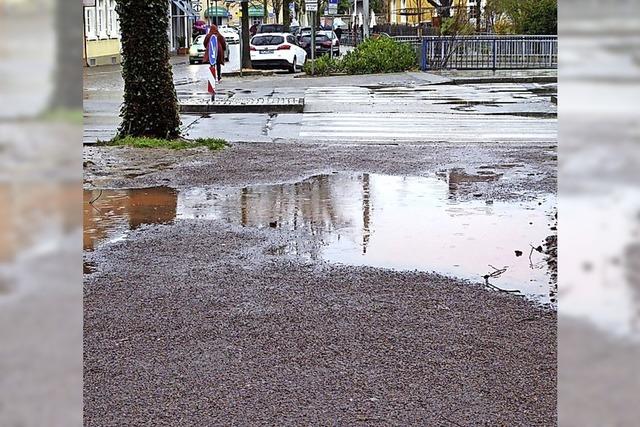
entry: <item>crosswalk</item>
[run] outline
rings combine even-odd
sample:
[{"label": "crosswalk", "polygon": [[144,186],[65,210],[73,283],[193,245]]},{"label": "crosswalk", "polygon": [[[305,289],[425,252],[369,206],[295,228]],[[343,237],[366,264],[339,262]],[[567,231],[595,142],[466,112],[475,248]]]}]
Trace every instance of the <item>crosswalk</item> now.
[{"label": "crosswalk", "polygon": [[305,95],[305,111],[298,136],[303,140],[357,142],[362,143],[429,142],[471,143],[476,142],[511,142],[546,143],[555,142],[557,138],[557,122],[556,118],[528,117],[523,114],[495,114],[477,113],[451,110],[460,104],[454,101],[462,98],[478,105],[495,105],[512,103],[513,96],[535,96],[530,92],[512,87],[500,93],[475,92],[471,89],[448,86],[445,91],[437,89],[420,91],[410,88],[397,88],[374,91],[361,87],[335,87],[309,88]]}]

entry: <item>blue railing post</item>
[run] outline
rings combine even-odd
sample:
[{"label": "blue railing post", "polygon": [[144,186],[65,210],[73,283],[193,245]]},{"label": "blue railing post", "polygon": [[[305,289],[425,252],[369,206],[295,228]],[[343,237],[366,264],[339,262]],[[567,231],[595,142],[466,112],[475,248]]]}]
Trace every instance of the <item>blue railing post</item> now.
[{"label": "blue railing post", "polygon": [[427,58],[428,52],[428,39],[425,37],[423,37],[422,40],[421,64],[421,66],[422,71],[427,71],[429,68],[429,63]]},{"label": "blue railing post", "polygon": [[497,40],[494,36],[492,46],[492,68],[494,72],[496,70],[497,62]]}]

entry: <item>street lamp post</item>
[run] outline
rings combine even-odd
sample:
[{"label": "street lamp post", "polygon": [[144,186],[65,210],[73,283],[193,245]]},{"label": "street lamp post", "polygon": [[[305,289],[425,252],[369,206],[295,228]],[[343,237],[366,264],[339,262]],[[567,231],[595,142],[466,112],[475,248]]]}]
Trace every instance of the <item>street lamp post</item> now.
[{"label": "street lamp post", "polygon": [[215,7],[214,11],[215,15],[215,24],[218,25],[219,25],[218,18],[218,0],[215,0]]}]

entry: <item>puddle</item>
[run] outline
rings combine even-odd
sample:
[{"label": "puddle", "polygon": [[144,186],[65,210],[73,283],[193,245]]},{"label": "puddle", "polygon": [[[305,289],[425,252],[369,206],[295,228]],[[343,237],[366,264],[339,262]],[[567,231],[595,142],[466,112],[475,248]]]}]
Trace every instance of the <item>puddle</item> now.
[{"label": "puddle", "polygon": [[538,200],[512,202],[485,200],[481,194],[473,201],[459,201],[456,194],[460,186],[479,181],[493,181],[500,178],[500,173],[469,174],[456,168],[436,177],[404,177],[370,174],[336,174],[315,176],[300,182],[226,189],[194,188],[178,192],[167,187],[127,190],[105,190],[92,206],[87,203],[99,195],[99,191],[85,191],[85,250],[91,250],[97,242],[124,239],[128,232],[144,223],[169,223],[175,219],[219,220],[247,227],[272,228],[303,231],[311,237],[302,242],[292,241],[282,247],[272,248],[270,254],[297,256],[355,265],[365,265],[406,270],[431,271],[482,282],[483,276],[493,271],[489,264],[499,269],[506,266],[507,270],[498,277],[490,279],[490,283],[504,289],[516,289],[540,302],[552,302],[555,288],[543,252],[531,251],[531,247],[545,246],[545,240],[552,232],[556,202],[554,194]]},{"label": "puddle", "polygon": [[128,232],[137,228],[143,224],[172,222],[176,215],[177,191],[167,187],[156,187],[152,188],[123,190],[84,190],[83,217],[84,224],[83,239],[83,250],[92,250],[97,242],[119,240],[125,238]]}]

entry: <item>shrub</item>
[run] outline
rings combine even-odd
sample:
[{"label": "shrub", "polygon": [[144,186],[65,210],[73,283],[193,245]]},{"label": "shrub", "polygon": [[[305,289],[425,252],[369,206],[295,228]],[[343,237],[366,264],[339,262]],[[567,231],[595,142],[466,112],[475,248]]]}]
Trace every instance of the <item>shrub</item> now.
[{"label": "shrub", "polygon": [[557,34],[557,0],[538,0],[540,1],[526,3],[527,6],[521,24],[521,30],[522,34],[541,35],[553,35]]},{"label": "shrub", "polygon": [[[390,73],[406,71],[417,68],[417,53],[409,44],[397,42],[389,37],[381,37],[379,38],[369,38],[343,57],[338,59],[327,56],[323,56],[315,60],[315,75],[328,75],[332,73],[341,72],[349,74]],[[303,69],[306,74],[311,74],[311,61],[307,61]]]},{"label": "shrub", "polygon": [[312,64],[314,65],[315,71],[314,69],[315,75],[326,76],[332,73],[339,72],[341,68],[340,60],[339,60],[328,55],[323,55],[313,61],[309,60],[304,64],[303,70],[306,74],[311,75],[312,69]]},{"label": "shrub", "polygon": [[405,71],[413,69],[417,66],[417,56],[416,52],[411,45],[404,43],[400,43],[390,38],[384,37],[376,39],[369,38],[359,45],[352,51],[346,54],[341,60],[341,69],[348,74],[388,73]]}]

